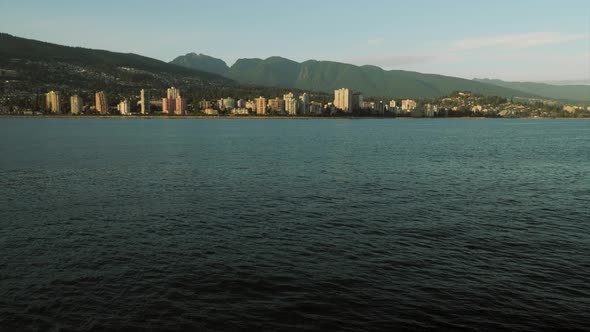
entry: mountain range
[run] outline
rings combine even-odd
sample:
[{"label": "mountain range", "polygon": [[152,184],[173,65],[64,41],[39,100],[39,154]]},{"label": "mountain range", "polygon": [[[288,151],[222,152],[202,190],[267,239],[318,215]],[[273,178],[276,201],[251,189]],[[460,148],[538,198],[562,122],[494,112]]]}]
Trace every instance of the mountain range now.
[{"label": "mountain range", "polygon": [[0,32],[0,77],[10,78],[10,84],[4,84],[2,90],[13,93],[27,92],[41,93],[50,89],[95,91],[101,89],[124,93],[146,87],[156,89],[175,85],[194,91],[208,91],[200,97],[213,97],[218,94],[240,91],[249,95],[272,88],[276,91],[291,89],[331,94],[333,90],[345,87],[361,92],[366,96],[389,98],[430,98],[448,95],[455,91],[466,91],[489,96],[556,99],[573,101],[590,102],[590,85],[561,86],[538,83],[518,82],[506,82],[495,80],[471,80],[447,76],[398,70],[385,70],[375,66],[357,66],[338,62],[309,60],[301,63],[280,57],[271,57],[267,59],[240,59],[230,67],[223,61],[207,55],[191,53],[176,58],[170,63],[135,54],[66,46],[22,38]]},{"label": "mountain range", "polygon": [[527,82],[510,82],[494,79],[474,79],[477,81],[500,86],[525,92],[552,99],[576,101],[579,102],[585,102],[590,101],[590,85],[579,84],[573,85],[554,85],[545,83]]},{"label": "mountain range", "polygon": [[10,72],[11,84],[5,85],[5,89],[9,87],[23,91],[31,91],[51,89],[91,89],[128,90],[146,87],[159,88],[172,85],[195,86],[209,86],[213,84],[235,84],[235,82],[225,77],[206,71],[202,71],[172,64],[155,59],[135,54],[114,52],[77,47],[71,47],[17,37],[0,32],[0,77],[3,72]]},{"label": "mountain range", "polygon": [[471,80],[447,76],[399,70],[387,70],[371,65],[359,66],[336,62],[311,60],[300,63],[281,57],[272,57],[265,59],[239,59],[230,68],[223,60],[202,54],[190,53],[175,59],[170,63],[224,76],[243,84],[283,87],[325,92],[329,93],[338,88],[347,87],[370,96],[390,98],[394,97],[413,98],[432,98],[448,95],[455,91],[470,91],[477,94],[510,98],[515,97],[564,100],[580,102],[590,102],[590,85],[561,86],[538,83],[520,82],[506,82],[498,80]]}]

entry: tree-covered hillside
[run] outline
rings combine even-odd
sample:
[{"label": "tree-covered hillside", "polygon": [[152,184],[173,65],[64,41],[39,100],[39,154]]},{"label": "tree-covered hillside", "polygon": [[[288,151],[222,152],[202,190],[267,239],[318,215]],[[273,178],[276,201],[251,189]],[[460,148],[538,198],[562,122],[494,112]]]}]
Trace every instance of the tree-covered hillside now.
[{"label": "tree-covered hillside", "polygon": [[554,85],[542,83],[526,82],[508,82],[500,80],[482,79],[476,79],[478,81],[499,86],[518,90],[526,92],[548,98],[581,102],[590,102],[590,85]]},{"label": "tree-covered hillside", "polygon": [[[374,96],[386,98],[400,97],[405,98],[431,98],[443,96],[459,90],[469,91],[483,95],[509,97],[538,97],[533,94],[499,86],[460,78],[398,70],[387,71],[375,66],[358,66],[336,62],[312,60],[300,63],[281,57],[271,57],[265,60],[259,59],[239,59],[227,72],[228,77],[240,83],[269,86],[275,86],[315,91],[331,92],[336,89],[346,87],[363,93],[368,96]],[[206,71],[217,72],[214,68],[209,69],[203,61],[198,61],[193,65],[190,61],[192,57],[187,55],[176,59],[174,63]]]}]

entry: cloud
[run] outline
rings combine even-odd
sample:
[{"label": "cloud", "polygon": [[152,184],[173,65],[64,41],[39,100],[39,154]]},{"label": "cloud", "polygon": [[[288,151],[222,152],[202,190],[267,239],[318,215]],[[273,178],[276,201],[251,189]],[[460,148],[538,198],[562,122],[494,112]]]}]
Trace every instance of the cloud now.
[{"label": "cloud", "polygon": [[556,32],[538,32],[534,33],[512,34],[480,38],[473,38],[458,40],[451,43],[451,49],[457,51],[496,47],[519,48],[526,48],[551,44],[556,44],[579,40],[590,38],[590,34],[564,34]]}]

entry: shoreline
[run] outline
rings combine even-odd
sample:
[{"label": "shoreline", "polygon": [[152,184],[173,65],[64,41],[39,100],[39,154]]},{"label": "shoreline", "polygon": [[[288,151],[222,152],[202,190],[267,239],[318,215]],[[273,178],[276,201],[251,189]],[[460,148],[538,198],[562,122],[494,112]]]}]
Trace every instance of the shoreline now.
[{"label": "shoreline", "polygon": [[0,118],[40,118],[63,119],[83,119],[87,118],[92,119],[176,119],[180,120],[187,119],[241,119],[264,120],[270,120],[274,119],[281,120],[336,120],[340,119],[345,120],[377,119],[386,120],[450,120],[454,119],[473,120],[521,119],[538,120],[553,120],[557,119],[580,120],[590,120],[590,117],[583,118],[559,117],[552,118],[542,117],[530,117],[508,118],[499,117],[495,118],[487,117],[435,117],[431,118],[425,117],[418,118],[408,117],[393,117],[371,116],[340,116],[336,117],[326,116],[217,116],[195,115],[169,116],[137,115],[124,116],[112,115],[25,115],[3,114]]}]

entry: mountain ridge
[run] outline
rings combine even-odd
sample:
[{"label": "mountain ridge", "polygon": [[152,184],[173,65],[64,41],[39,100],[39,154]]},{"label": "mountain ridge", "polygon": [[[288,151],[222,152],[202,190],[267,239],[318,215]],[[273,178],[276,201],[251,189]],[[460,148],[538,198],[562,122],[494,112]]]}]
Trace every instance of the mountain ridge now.
[{"label": "mountain ridge", "polygon": [[[309,60],[298,62],[279,56],[272,56],[265,59],[259,58],[240,58],[231,66],[226,66],[226,77],[243,84],[253,84],[329,92],[335,89],[346,87],[360,91],[369,96],[384,97],[427,98],[440,97],[459,90],[470,91],[474,93],[491,96],[495,95],[507,98],[519,97],[539,99],[552,99],[590,102],[590,94],[584,97],[583,88],[578,87],[550,85],[547,89],[531,89],[517,85],[501,84],[494,80],[473,79],[472,80],[437,74],[429,74],[405,70],[386,70],[374,65],[355,65],[333,61],[317,60]],[[204,71],[208,70],[207,65],[201,64],[197,68]],[[181,56],[172,62],[181,65]]]},{"label": "mountain ridge", "polygon": [[205,54],[192,52],[183,56],[179,56],[170,62],[172,64],[209,72],[217,74],[222,76],[226,76],[229,69],[227,65],[224,61]]},{"label": "mountain ridge", "polygon": [[[240,58],[231,67],[227,66],[227,77],[242,84],[248,84],[268,86],[276,86],[306,90],[329,92],[339,88],[345,87],[360,91],[366,95],[378,97],[431,98],[444,96],[458,90],[463,90],[485,95],[496,95],[509,98],[516,97],[526,97],[535,98],[540,96],[512,89],[465,79],[435,74],[424,74],[412,71],[398,70],[385,70],[375,65],[365,65],[361,66],[333,61],[317,60],[310,60],[299,62],[280,56],[272,56],[265,59],[257,58]],[[171,62],[180,65],[187,65],[187,61],[183,61],[182,55]],[[206,64],[202,62],[193,66],[204,71],[208,70]]]},{"label": "mountain ridge", "polygon": [[477,81],[492,84],[518,90],[554,99],[560,99],[581,102],[585,102],[590,101],[590,85],[552,85],[547,83],[514,81],[510,82],[497,79],[477,79],[476,77],[475,81]]},{"label": "mountain ridge", "polygon": [[224,61],[205,54],[190,53],[176,58],[170,63],[136,54],[61,45],[18,37],[0,31],[0,69],[16,70],[18,80],[24,82],[20,89],[26,86],[38,88],[42,85],[58,88],[62,86],[77,89],[102,89],[113,87],[128,89],[144,86],[158,88],[168,85],[202,86],[214,84],[229,84],[234,86],[236,82],[249,86],[280,88],[332,93],[336,89],[344,87],[353,89],[371,97],[398,98],[433,98],[448,95],[455,91],[470,91],[476,94],[509,98],[518,97],[536,99],[551,99],[590,102],[590,86],[555,86],[544,83],[522,82],[505,82],[500,80],[478,79],[471,80],[436,74],[428,74],[403,70],[386,70],[373,65],[360,66],[333,61],[311,60],[299,62],[279,56],[273,56],[265,59],[255,58],[238,59],[230,68]]},{"label": "mountain ridge", "polygon": [[36,89],[43,85],[53,88],[92,89],[118,89],[123,90],[140,87],[163,87],[167,85],[182,84],[198,86],[214,84],[235,84],[232,80],[220,75],[172,64],[159,60],[132,53],[125,53],[80,47],[66,46],[37,40],[18,37],[7,33],[0,33],[0,68],[15,71],[15,79],[23,84],[11,84],[19,89],[24,90],[31,88]]}]

